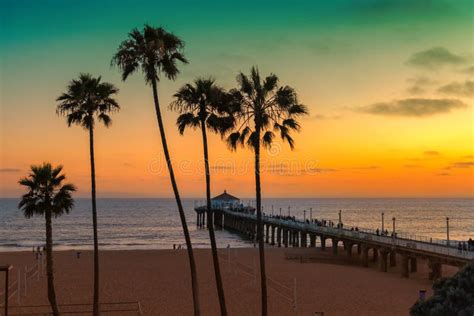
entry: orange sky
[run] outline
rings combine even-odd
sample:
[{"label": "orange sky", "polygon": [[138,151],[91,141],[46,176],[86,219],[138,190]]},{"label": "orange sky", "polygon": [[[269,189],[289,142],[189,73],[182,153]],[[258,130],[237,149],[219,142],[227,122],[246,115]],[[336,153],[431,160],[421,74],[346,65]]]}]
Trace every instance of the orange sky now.
[{"label": "orange sky", "polygon": [[[55,115],[55,99],[80,72],[89,72],[117,85],[121,89],[117,99],[123,109],[112,117],[114,121],[110,129],[99,127],[96,132],[96,160],[98,197],[167,197],[172,195],[162,155],[150,90],[138,74],[124,84],[117,70],[109,67],[110,58],[129,30],[148,21],[158,21],[184,39],[190,64],[182,67],[182,73],[174,83],[163,79],[160,85],[160,95],[170,147],[182,195],[186,197],[203,197],[205,191],[202,163],[202,146],[199,132],[188,131],[181,137],[175,127],[176,114],[167,109],[173,93],[183,84],[199,76],[212,76],[225,88],[234,88],[237,71],[248,72],[252,65],[258,65],[262,74],[277,73],[282,84],[294,86],[311,115],[301,121],[302,131],[295,136],[296,146],[294,151],[279,143],[263,157],[263,197],[474,197],[474,85],[473,16],[468,3],[460,1],[457,7],[404,8],[410,2],[394,2],[383,10],[385,19],[378,19],[381,8],[357,7],[339,9],[336,4],[307,4],[284,9],[266,9],[263,20],[242,28],[237,25],[246,11],[214,6],[215,12],[199,6],[203,15],[196,25],[184,11],[172,10],[178,16],[170,16],[135,7],[132,15],[126,7],[106,8],[90,3],[76,13],[85,18],[72,25],[60,14],[73,8],[58,4],[54,8],[14,7],[4,8],[1,51],[0,170],[0,197],[18,197],[22,191],[16,181],[27,173],[29,165],[47,161],[63,165],[69,180],[79,186],[78,196],[89,196],[89,169],[88,134],[79,127],[67,128],[65,121]],[[226,189],[242,198],[254,196],[253,155],[247,150],[229,151],[217,136],[212,135],[210,141],[213,194]],[[112,17],[120,15],[126,16],[120,22]],[[105,9],[118,11],[103,15]]]}]

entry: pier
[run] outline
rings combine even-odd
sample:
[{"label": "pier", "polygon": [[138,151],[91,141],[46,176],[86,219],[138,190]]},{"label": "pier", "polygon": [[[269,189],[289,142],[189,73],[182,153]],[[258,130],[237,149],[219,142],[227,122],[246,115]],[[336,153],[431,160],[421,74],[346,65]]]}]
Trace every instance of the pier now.
[{"label": "pier", "polygon": [[[408,278],[410,273],[417,271],[418,260],[423,259],[427,261],[430,271],[428,277],[431,281],[442,277],[442,265],[461,267],[474,260],[474,251],[467,251],[459,250],[455,247],[427,241],[423,241],[400,237],[395,234],[393,236],[377,234],[373,231],[358,229],[357,231],[340,226],[324,225],[311,219],[303,220],[292,217],[285,217],[262,214],[264,242],[275,247],[291,247],[314,248],[320,251],[331,251],[335,256],[342,250],[347,257],[359,259],[363,267],[369,267],[369,261],[378,262],[379,271],[387,272],[389,268],[401,264],[401,277]],[[255,209],[249,206],[235,206],[217,207],[213,206],[212,211],[215,229],[224,229],[237,233],[250,240],[257,240],[257,217],[255,213]],[[195,210],[198,217],[198,227],[205,227],[206,206],[195,206]]]}]

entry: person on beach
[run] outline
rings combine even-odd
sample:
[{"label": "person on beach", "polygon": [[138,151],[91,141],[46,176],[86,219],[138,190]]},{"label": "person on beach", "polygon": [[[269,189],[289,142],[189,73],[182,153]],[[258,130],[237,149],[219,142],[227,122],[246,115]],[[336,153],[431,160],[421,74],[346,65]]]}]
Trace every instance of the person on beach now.
[{"label": "person on beach", "polygon": [[376,231],[376,235],[379,236],[379,229],[377,227]]},{"label": "person on beach", "polygon": [[461,253],[462,253],[462,246],[461,242],[458,242],[458,252]]}]

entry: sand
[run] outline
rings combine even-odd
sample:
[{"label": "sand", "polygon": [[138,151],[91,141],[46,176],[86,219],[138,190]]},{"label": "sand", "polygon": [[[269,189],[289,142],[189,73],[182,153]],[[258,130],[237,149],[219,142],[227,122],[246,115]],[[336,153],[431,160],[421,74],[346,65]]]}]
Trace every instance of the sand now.
[{"label": "sand", "polygon": [[[391,268],[388,273],[379,272],[374,262],[369,268],[361,267],[355,258],[348,262],[343,254],[334,257],[328,249],[325,253],[315,249],[304,249],[311,254],[311,260],[291,260],[286,258],[289,253],[301,251],[300,249],[268,248],[266,252],[267,272],[269,279],[269,315],[294,315],[294,300],[296,283],[296,307],[299,315],[313,315],[321,310],[326,315],[407,315],[409,308],[416,300],[420,289],[427,289],[430,296],[432,283],[427,279],[428,273],[425,262],[419,262],[418,272],[411,274],[409,279],[402,279],[398,268]],[[192,301],[187,254],[185,250],[158,250],[138,251],[101,251],[101,302],[139,301],[145,315],[192,315]],[[229,315],[256,315],[259,310],[259,279],[253,266],[258,267],[257,250],[253,248],[243,249],[220,249],[221,266]],[[83,250],[80,260],[73,251],[54,252],[55,266],[55,281],[58,300],[61,304],[92,302],[92,281],[93,275],[92,252]],[[195,252],[197,264],[202,315],[219,315],[210,250],[198,248]],[[27,296],[22,298],[21,305],[47,304],[46,291],[46,276],[29,281]],[[11,274],[12,283],[16,279],[17,267],[34,266],[35,258],[31,252],[0,253],[0,263],[9,263],[15,266]],[[12,306],[17,304],[15,296],[11,301]],[[456,269],[448,269],[451,275]],[[3,285],[3,275],[0,279]]]}]

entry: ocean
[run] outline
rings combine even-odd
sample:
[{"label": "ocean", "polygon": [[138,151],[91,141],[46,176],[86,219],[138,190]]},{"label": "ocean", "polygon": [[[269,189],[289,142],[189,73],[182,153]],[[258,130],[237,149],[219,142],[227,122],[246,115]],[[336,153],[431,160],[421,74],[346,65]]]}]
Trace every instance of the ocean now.
[{"label": "ocean", "polygon": [[[446,217],[449,217],[450,240],[466,240],[474,237],[474,199],[358,199],[308,198],[304,199],[281,198],[277,199],[263,199],[263,211],[268,214],[278,214],[295,216],[299,218],[308,217],[330,220],[337,222],[339,210],[345,227],[356,227],[368,229],[381,228],[381,213],[384,213],[385,228],[391,231],[393,227],[393,217],[395,217],[396,230],[398,234],[446,240]],[[101,249],[117,250],[128,249],[171,249],[174,244],[184,244],[181,225],[174,199],[135,199],[98,199],[98,216],[99,240]],[[17,209],[18,199],[5,199],[0,199],[0,251],[25,251],[44,244],[44,219],[40,217],[26,219],[21,211]],[[91,204],[89,199],[77,199],[75,207],[71,213],[53,220],[53,237],[56,250],[67,250],[92,249],[92,231]],[[193,244],[197,248],[209,248],[208,230],[196,228],[196,217],[193,206],[197,203],[194,199],[182,199]],[[252,245],[238,236],[223,230],[217,230],[216,234],[218,247],[247,247]],[[243,199],[244,204],[254,204],[251,200]]]}]

